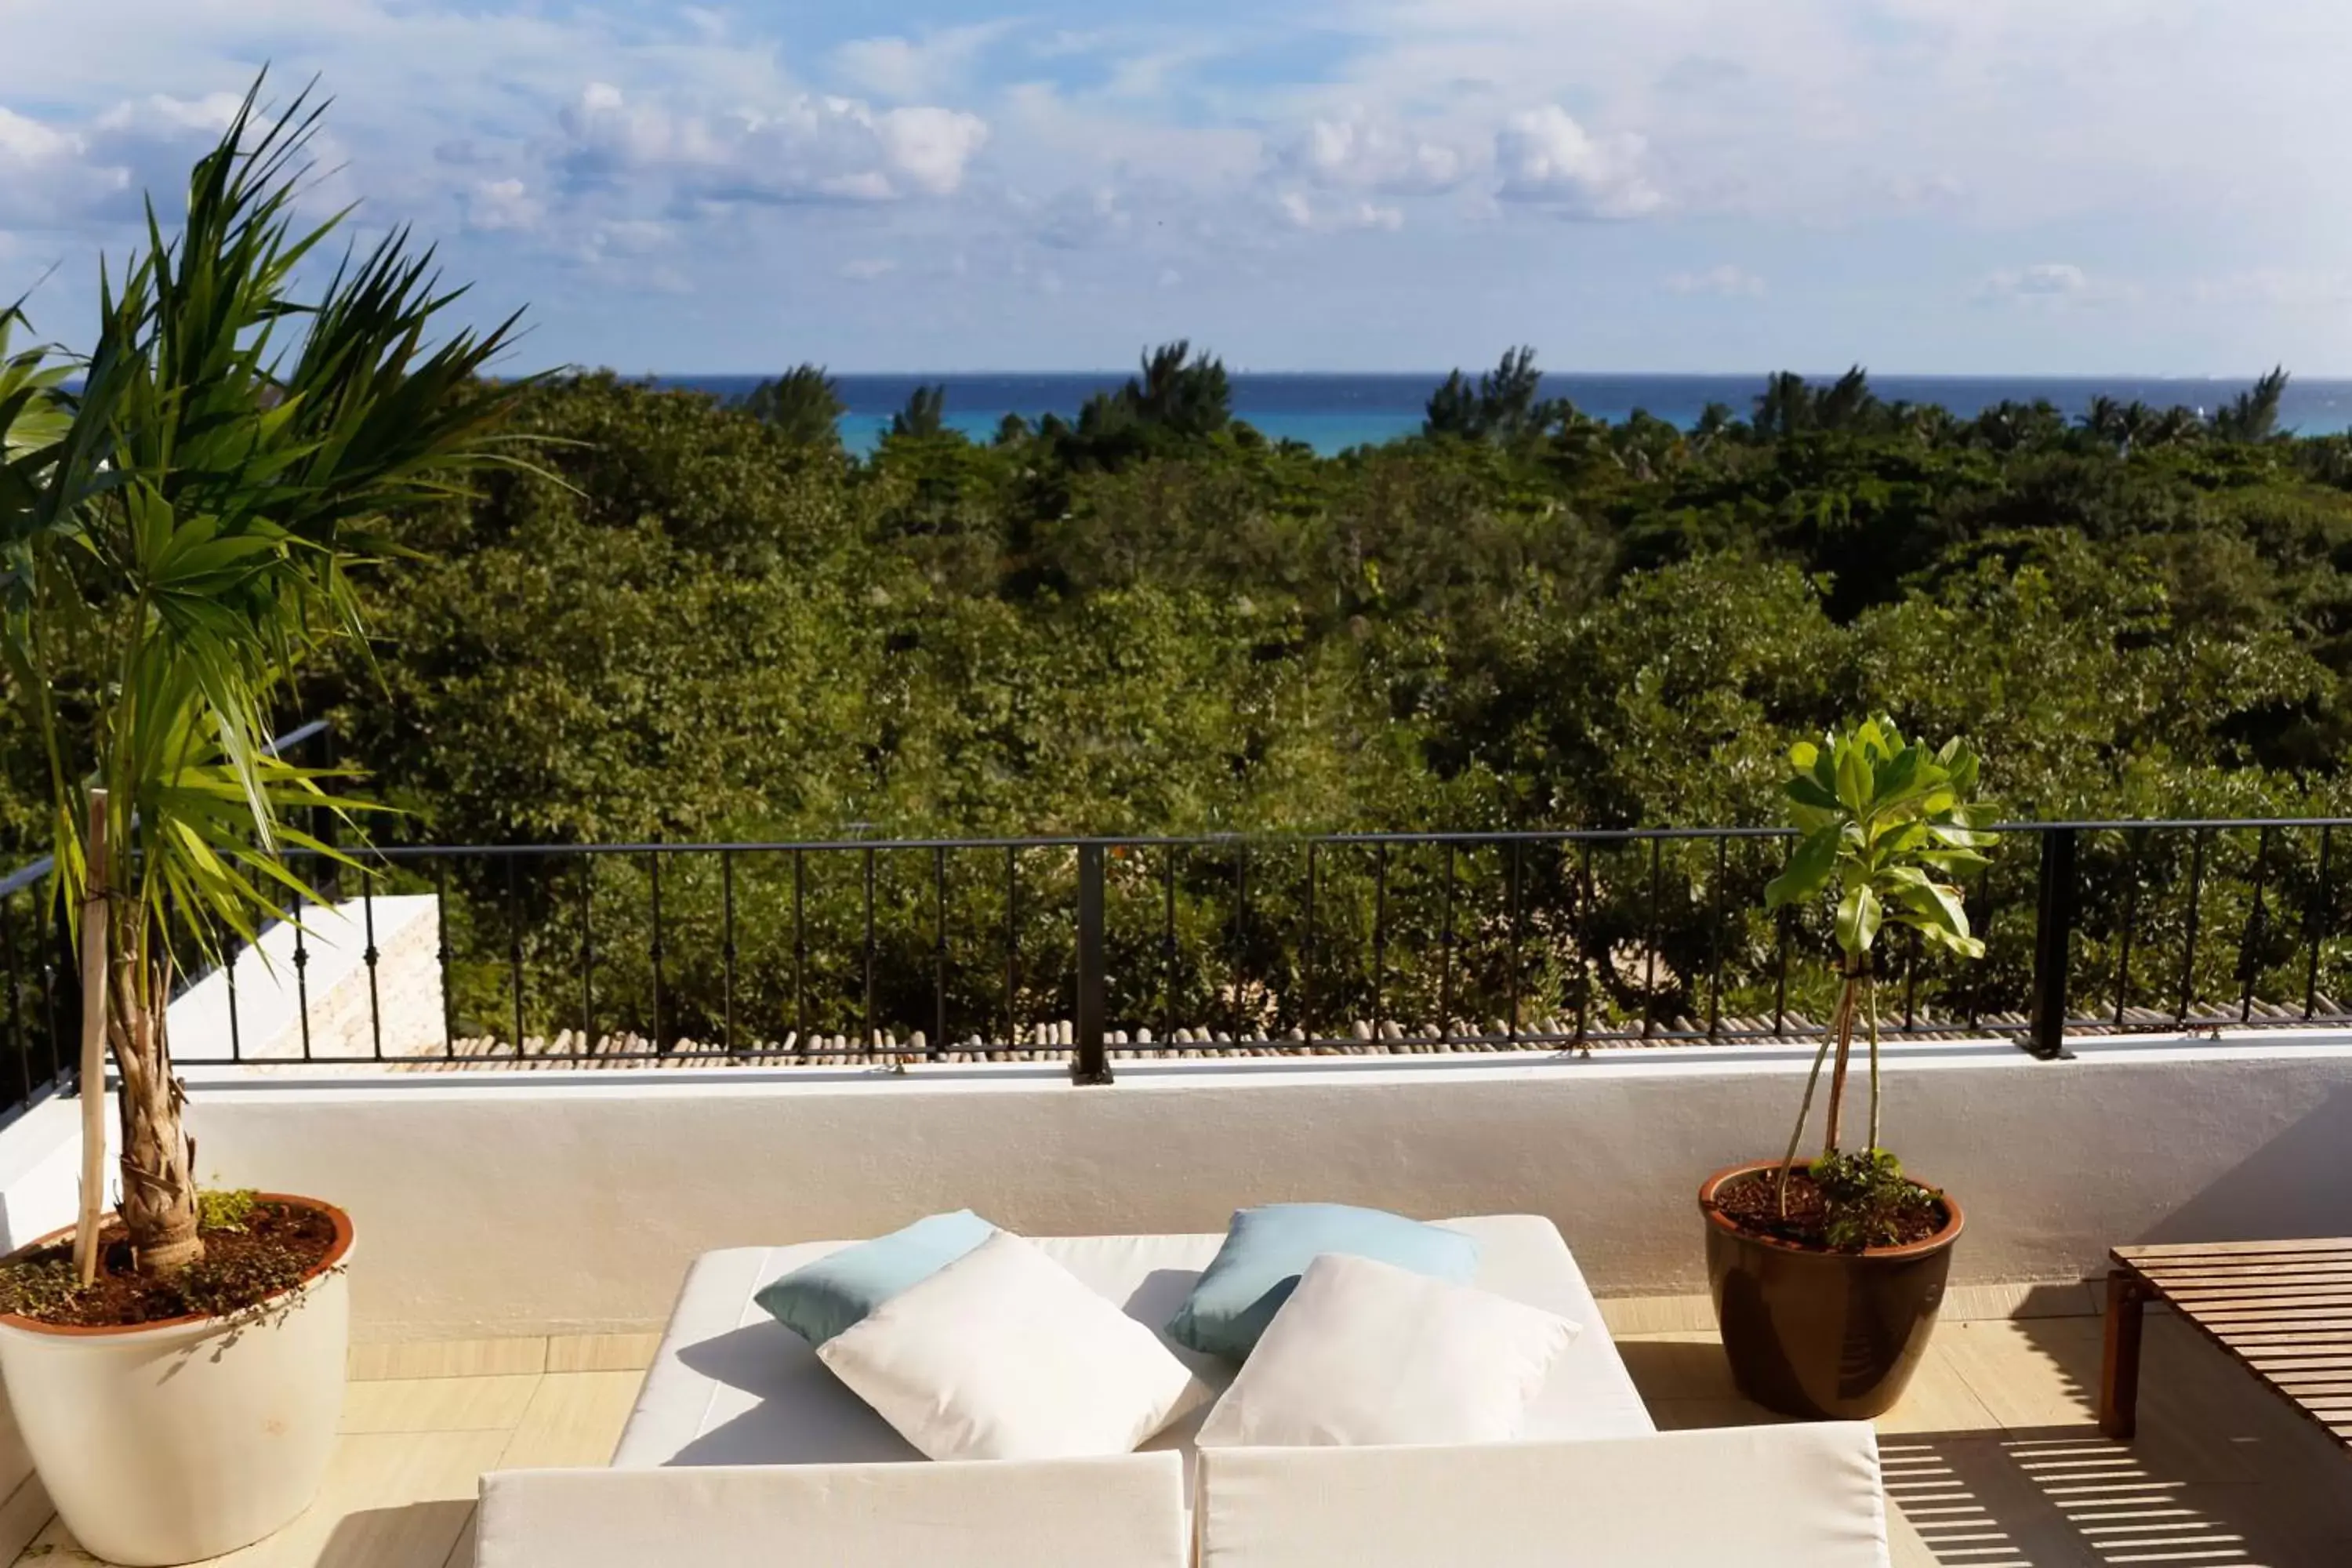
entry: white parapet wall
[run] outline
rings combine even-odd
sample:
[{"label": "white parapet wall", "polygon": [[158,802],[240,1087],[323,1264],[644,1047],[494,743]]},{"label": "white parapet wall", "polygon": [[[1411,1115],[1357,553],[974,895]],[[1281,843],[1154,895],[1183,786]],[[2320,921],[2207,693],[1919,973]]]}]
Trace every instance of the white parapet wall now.
[{"label": "white parapet wall", "polygon": [[[1534,1211],[1558,1222],[1602,1296],[1685,1294],[1706,1289],[1695,1190],[1710,1169],[1780,1151],[1809,1062],[1805,1052],[1776,1048],[1683,1048],[1502,1061],[1492,1058],[1133,1064],[1109,1087],[1080,1088],[1050,1065],[911,1068],[908,1073],[740,1068],[317,1077],[193,1072],[194,1120],[207,1173],[236,1184],[318,1194],[352,1210],[361,1236],[353,1302],[362,1337],[404,1339],[643,1328],[663,1319],[689,1258],[712,1247],[876,1235],[937,1209],[966,1206],[1034,1234],[1219,1230],[1236,1205],[1318,1198],[1376,1205],[1423,1215]],[[2352,1233],[2352,1035],[2314,1034],[2077,1041],[2075,1059],[2042,1063],[1996,1041],[1892,1047],[1885,1142],[1967,1206],[1958,1283],[2082,1280],[2117,1242]]]}]

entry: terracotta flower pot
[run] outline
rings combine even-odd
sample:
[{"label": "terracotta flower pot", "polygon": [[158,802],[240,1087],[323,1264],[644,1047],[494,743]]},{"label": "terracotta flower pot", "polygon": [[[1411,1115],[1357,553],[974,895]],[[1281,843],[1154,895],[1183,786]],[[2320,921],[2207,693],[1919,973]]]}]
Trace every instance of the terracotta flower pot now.
[{"label": "terracotta flower pot", "polygon": [[1769,1178],[1780,1169],[1777,1160],[1732,1166],[1710,1176],[1701,1186],[1698,1204],[1706,1222],[1709,1283],[1720,1334],[1738,1389],[1748,1397],[1780,1414],[1815,1419],[1868,1419],[1895,1405],[1924,1354],[1944,1296],[1952,1247],[1965,1219],[1958,1203],[1944,1196],[1948,1222],[1936,1235],[1915,1244],[1849,1253],[1811,1248],[1743,1231],[1722,1213],[1716,1200],[1719,1190],[1746,1180]]},{"label": "terracotta flower pot", "polygon": [[[319,1490],[331,1453],[343,1397],[348,1334],[347,1265],[354,1237],[350,1218],[333,1205],[285,1194],[261,1194],[267,1201],[310,1208],[334,1222],[335,1242],[316,1269],[296,1287],[236,1316],[186,1318],[125,1327],[65,1327],[0,1313],[0,1373],[35,1467],[59,1516],[85,1551],[106,1562],[130,1565],[178,1564],[219,1555],[270,1534],[305,1510]],[[70,1235],[69,1226],[32,1245],[46,1246]]]}]

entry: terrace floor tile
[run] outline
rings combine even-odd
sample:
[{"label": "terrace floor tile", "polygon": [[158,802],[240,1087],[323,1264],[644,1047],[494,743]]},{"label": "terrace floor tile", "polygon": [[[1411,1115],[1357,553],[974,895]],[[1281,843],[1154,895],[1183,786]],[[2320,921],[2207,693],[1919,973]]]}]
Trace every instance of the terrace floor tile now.
[{"label": "terrace floor tile", "polygon": [[[2126,1445],[2099,1435],[2091,1414],[2100,1351],[2099,1319],[2088,1315],[1948,1319],[1902,1403],[1879,1422],[1895,1568],[2332,1568],[2352,1562],[2352,1460],[2184,1325],[2158,1316],[2147,1321],[2139,1436]],[[357,1348],[340,1444],[320,1503],[278,1536],[217,1561],[229,1568],[471,1568],[473,1501],[481,1472],[504,1467],[604,1464],[634,1403],[656,1336],[616,1334]],[[1609,1302],[1603,1311],[1658,1426],[1669,1429],[1772,1422],[1781,1418],[1736,1395],[1712,1329],[1692,1321],[1692,1297]],[[18,1568],[92,1563],[51,1518]],[[20,1516],[47,1513],[37,1483],[5,1505]],[[2015,1309],[2029,1312],[2052,1299],[2010,1293]]]}]

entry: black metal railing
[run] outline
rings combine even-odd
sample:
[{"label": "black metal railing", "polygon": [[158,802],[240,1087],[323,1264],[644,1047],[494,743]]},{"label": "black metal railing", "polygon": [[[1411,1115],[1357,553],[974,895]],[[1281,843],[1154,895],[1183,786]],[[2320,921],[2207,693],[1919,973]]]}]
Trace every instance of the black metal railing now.
[{"label": "black metal railing", "polygon": [[[182,1065],[341,1059],[413,1066],[659,1062],[861,1062],[1066,1058],[1081,1082],[1108,1082],[1122,1058],[1538,1050],[1817,1039],[1832,1005],[1828,910],[1762,910],[1762,889],[1788,852],[1784,829],[1706,828],[1497,833],[367,847],[351,851],[368,869],[334,916],[297,923],[261,1009],[222,973],[226,1030],[176,1043]],[[2070,1034],[2352,1024],[2336,994],[2352,970],[2334,841],[2352,819],[2011,823],[1965,892],[1988,957],[1962,963],[1892,931],[1877,953],[1882,1033],[1894,1039],[2001,1036],[2041,1057],[2060,1055]],[[54,941],[27,950],[20,939],[28,872],[0,887],[0,941],[10,960],[6,1037],[24,1095],[69,1069],[72,1000]],[[331,982],[315,966],[327,942],[346,951]]]}]

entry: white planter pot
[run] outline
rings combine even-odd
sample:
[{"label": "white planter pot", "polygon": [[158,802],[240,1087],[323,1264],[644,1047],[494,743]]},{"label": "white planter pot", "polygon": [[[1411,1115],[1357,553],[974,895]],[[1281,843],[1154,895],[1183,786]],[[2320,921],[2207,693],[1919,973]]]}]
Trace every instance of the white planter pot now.
[{"label": "white planter pot", "polygon": [[331,1215],[340,1235],[320,1274],[254,1311],[231,1318],[189,1319],[125,1329],[61,1329],[0,1315],[0,1375],[36,1469],[61,1519],[85,1551],[106,1562],[136,1568],[192,1563],[236,1549],[269,1534],[299,1515],[316,1496],[332,1451],[344,1391],[349,1316],[345,1274],[352,1237],[347,1215],[314,1200],[292,1199]]}]

